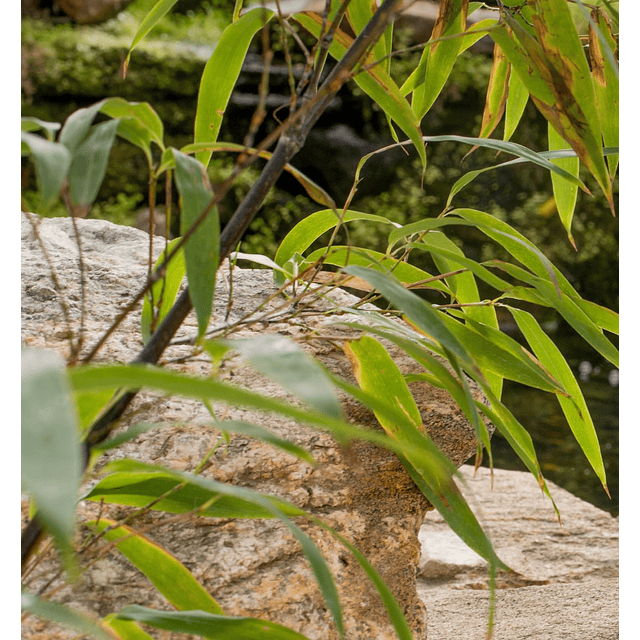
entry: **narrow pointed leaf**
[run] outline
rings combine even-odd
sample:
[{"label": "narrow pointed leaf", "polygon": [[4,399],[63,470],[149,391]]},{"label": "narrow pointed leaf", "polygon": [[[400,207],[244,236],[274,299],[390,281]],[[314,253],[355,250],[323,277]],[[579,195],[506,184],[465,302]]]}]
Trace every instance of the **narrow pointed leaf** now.
[{"label": "narrow pointed leaf", "polygon": [[61,548],[68,562],[71,558],[74,528],[74,515],[76,504],[78,483],[81,475],[81,458],[78,437],[78,425],[65,365],[57,354],[40,349],[26,349],[22,351],[21,406],[21,476],[23,489],[32,496],[37,504],[39,517]]},{"label": "narrow pointed leaf", "polygon": [[46,211],[54,204],[60,193],[61,188],[71,164],[71,154],[66,146],[48,140],[38,135],[22,131],[21,136],[22,143],[27,145],[33,155],[38,185],[40,193],[42,212]]},{"label": "narrow pointed leaf", "polygon": [[21,595],[21,608],[42,619],[56,623],[75,630],[83,635],[87,635],[98,640],[115,640],[115,636],[102,627],[99,621],[91,619],[87,615],[74,610],[64,605],[54,602],[44,600],[33,594],[29,593],[23,591]]},{"label": "narrow pointed leaf", "polygon": [[558,395],[557,397],[571,429],[592,467],[606,490],[606,474],[598,439],[590,413],[579,386],[568,364],[555,344],[540,327],[530,313],[510,307],[510,311],[527,341],[536,355],[549,371],[559,380],[571,395],[571,399]]},{"label": "narrow pointed leaf", "polygon": [[113,613],[103,619],[105,625],[114,630],[122,640],[154,640],[154,638],[141,629],[139,625],[132,621],[127,621],[116,618]]},{"label": "narrow pointed leaf", "polygon": [[[175,302],[178,291],[186,272],[184,252],[182,248],[171,260],[167,266],[164,278],[153,284],[150,294],[145,295],[141,317],[141,332],[144,345],[148,342],[155,329],[162,321]],[[171,254],[175,246],[181,239],[177,238],[170,242],[160,255],[154,266],[154,272],[165,259],[167,255]],[[153,299],[153,309],[151,303]]]},{"label": "narrow pointed leaf", "polygon": [[[214,206],[193,234],[186,242],[183,248],[190,296],[197,316],[199,337],[205,334],[212,311],[217,268],[219,263],[220,241],[220,227],[217,207]],[[181,202],[181,234],[183,237],[201,215],[214,196],[204,167],[198,160],[173,149],[176,166],[175,175]]]},{"label": "narrow pointed leaf", "polygon": [[[604,144],[610,147],[615,147],[619,145],[619,82],[617,66],[613,65],[606,53],[605,46],[607,46],[615,61],[617,52],[617,45],[607,16],[597,8],[592,11],[591,16],[598,26],[604,42],[596,32],[591,22],[589,28],[589,46],[591,66]],[[607,157],[610,175],[614,176],[617,169],[618,155]]]},{"label": "narrow pointed leaf", "polygon": [[159,0],[145,16],[134,35],[133,40],[130,46],[124,63],[123,70],[125,77],[132,51],[175,4],[179,0]]},{"label": "narrow pointed leaf", "polygon": [[522,117],[529,98],[529,93],[521,77],[518,73],[509,73],[508,94],[505,109],[505,120],[503,138],[506,142],[510,139]]},{"label": "narrow pointed leaf", "polygon": [[[552,173],[551,175],[554,197],[559,216],[567,232],[569,239],[575,250],[577,248],[571,230],[572,220],[577,200],[578,190],[577,186]],[[575,176],[578,177],[580,161],[578,157],[552,160],[553,163]],[[548,127],[548,131],[549,151],[565,148],[566,143],[549,122]]]},{"label": "narrow pointed leaf", "polygon": [[[211,56],[205,67],[200,84],[195,122],[195,131],[194,142],[216,142],[223,116],[233,89],[236,83],[250,44],[257,31],[266,25],[274,14],[273,11],[260,8],[248,10],[242,17],[226,27]],[[211,157],[211,151],[202,151],[195,156],[207,168]]]},{"label": "narrow pointed leaf", "polygon": [[71,199],[74,206],[89,207],[95,199],[101,186],[106,170],[111,150],[119,124],[119,120],[112,120],[94,126],[84,140],[79,144],[74,153],[72,162],[69,171],[69,182]]},{"label": "narrow pointed leaf", "polygon": [[[105,540],[115,542],[117,549],[149,579],[157,590],[174,606],[179,610],[197,609],[214,614],[224,614],[222,608],[200,584],[183,564],[164,548],[128,526],[120,526],[113,520],[102,518],[100,520],[87,522],[87,526],[101,534]],[[113,527],[106,531],[107,527]]]},{"label": "narrow pointed leaf", "polygon": [[47,140],[53,143],[55,136],[55,132],[61,128],[61,124],[56,122],[49,122],[33,117],[21,117],[21,131],[27,132],[31,132],[40,130],[44,130]]},{"label": "narrow pointed leaf", "polygon": [[305,636],[279,624],[256,618],[236,617],[227,617],[199,611],[191,611],[173,612],[161,611],[136,605],[129,605],[116,614],[117,619],[140,622],[167,631],[192,635],[194,634],[214,640],[263,640],[268,637],[280,640],[307,640]]},{"label": "narrow pointed leaf", "polygon": [[[435,43],[425,48],[417,70],[418,82],[420,82],[413,91],[411,107],[419,122],[429,110],[440,93],[450,74],[461,48],[460,39],[454,38]],[[439,12],[431,34],[431,39],[460,34],[465,30],[469,0],[441,0],[439,7]]]}]

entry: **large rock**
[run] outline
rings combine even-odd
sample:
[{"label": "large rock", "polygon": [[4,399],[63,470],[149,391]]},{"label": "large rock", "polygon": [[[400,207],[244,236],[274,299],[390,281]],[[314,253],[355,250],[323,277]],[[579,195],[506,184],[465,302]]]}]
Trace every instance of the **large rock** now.
[{"label": "large rock", "polygon": [[[609,514],[583,501],[550,482],[548,486],[561,515],[561,526],[550,501],[542,493],[531,473],[495,470],[492,490],[490,470],[481,468],[475,476],[472,467],[465,465],[460,469],[467,484],[461,490],[490,535],[498,556],[513,569],[513,573],[500,572],[497,578],[496,619],[493,640],[556,640],[613,640],[618,638],[618,542],[619,534],[618,521]],[[455,536],[438,513],[434,512],[427,515],[420,532],[423,554],[420,563],[418,590],[429,611],[428,640],[448,640],[453,637],[468,640],[484,640],[489,606],[487,564]]]},{"label": "large rock", "polygon": [[[368,556],[398,599],[417,638],[425,635],[425,608],[416,590],[416,573],[420,552],[418,533],[429,505],[394,455],[361,441],[343,449],[328,435],[282,418],[218,403],[213,408],[218,417],[253,422],[310,450],[318,463],[314,468],[277,449],[247,437],[232,436],[228,445],[216,449],[202,475],[284,497],[330,524]],[[137,520],[135,526],[178,557],[231,615],[249,615],[277,621],[317,640],[338,637],[306,560],[290,531],[280,521],[177,518],[153,511]],[[78,251],[70,219],[39,219],[31,214],[23,214],[22,257],[22,321],[23,345],[50,348],[67,355],[69,328],[78,335],[83,307],[84,354],[144,281],[150,236],[142,231],[97,220],[79,220],[85,281],[85,297],[79,286]],[[262,323],[244,325],[233,337],[251,337],[269,332],[297,339],[335,373],[353,379],[350,366],[340,346],[340,339],[355,333],[333,326],[323,312],[337,305],[350,305],[357,299],[339,290],[292,318],[274,315],[293,308],[281,295],[267,301],[276,291],[269,271],[224,268],[220,271],[212,327],[224,327],[245,317],[264,301]],[[195,401],[141,393],[122,424],[163,423],[105,458],[130,457],[181,470],[193,470],[220,437],[207,410]],[[133,603],[161,608],[169,606],[140,573],[114,552],[95,557],[95,551],[83,554],[83,562],[93,559],[74,588],[53,580],[54,598],[102,616]],[[379,596],[353,558],[335,539],[307,521],[297,524],[316,541],[334,574],[342,601],[348,638],[365,640],[395,638]],[[413,390],[428,431],[458,466],[476,451],[473,431],[447,394],[424,383],[415,383]],[[129,361],[141,348],[138,310],[126,319],[100,352],[98,360]],[[274,396],[287,397],[282,390],[235,357],[224,363],[218,374],[220,378]],[[204,358],[190,357],[191,347],[175,344],[164,355],[166,366],[195,374],[210,375],[210,364]],[[342,397],[344,412],[350,420],[374,429],[379,428],[373,415],[354,401]],[[28,579],[28,589],[37,590],[52,578],[56,563],[46,557]],[[80,522],[97,516],[96,503],[82,503],[77,511]],[[416,371],[415,363],[396,350],[390,349],[402,370]],[[27,638],[43,637],[40,624],[32,620],[22,629]],[[195,317],[190,316],[176,338],[192,337],[196,332]],[[105,506],[101,517],[123,517],[130,509]],[[64,298],[71,327],[63,318],[60,303]],[[227,305],[232,277],[233,291],[231,310]],[[61,292],[52,282],[50,266],[55,273]],[[154,257],[163,241],[155,237]],[[46,249],[45,259],[38,237]]]}]

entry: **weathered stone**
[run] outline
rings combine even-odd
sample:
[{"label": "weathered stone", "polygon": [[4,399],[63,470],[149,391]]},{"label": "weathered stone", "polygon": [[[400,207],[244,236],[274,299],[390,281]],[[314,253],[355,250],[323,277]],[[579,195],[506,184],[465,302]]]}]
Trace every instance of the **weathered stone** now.
[{"label": "weathered stone", "polygon": [[[398,598],[417,637],[425,635],[425,609],[416,592],[416,570],[420,552],[418,533],[429,505],[393,454],[361,441],[342,448],[329,435],[279,417],[218,403],[212,408],[218,417],[255,423],[310,450],[318,465],[306,465],[280,450],[246,437],[231,436],[228,446],[217,448],[202,475],[286,498],[326,522],[365,553]],[[249,615],[273,620],[291,627],[315,640],[338,637],[308,564],[291,532],[277,520],[222,520],[171,516],[153,511],[135,521],[135,527],[177,556],[231,615]],[[73,329],[77,330],[84,303],[85,353],[144,281],[149,238],[145,232],[97,220],[76,220],[82,239],[86,294],[84,300],[79,287],[78,254],[70,219],[40,219],[39,233],[63,291]],[[140,393],[122,426],[138,422],[164,424],[105,456],[105,460],[125,456],[181,470],[193,470],[220,437],[207,410],[193,400]],[[296,522],[320,547],[335,577],[344,610],[347,638],[366,640],[396,637],[378,595],[353,558],[334,538],[307,521]],[[23,214],[22,275],[24,345],[52,348],[66,355],[68,330],[60,311],[60,294],[51,281],[49,269],[27,215]],[[101,616],[133,603],[163,608],[168,606],[146,579],[113,551],[88,567],[80,584],[72,588],[54,580],[55,598]],[[332,371],[353,380],[349,362],[339,346],[340,337],[354,336],[353,330],[335,327],[323,312],[337,305],[348,306],[357,300],[339,289],[297,316],[244,326],[233,337],[250,337],[270,332],[296,339]],[[472,429],[447,394],[424,383],[413,383],[413,390],[428,432],[458,466],[475,452],[475,438]],[[236,269],[230,274],[225,266],[219,272],[213,326],[225,326],[230,281],[233,277],[233,304],[227,321],[237,322],[276,291],[269,271]],[[98,360],[128,361],[140,350],[139,310],[126,319],[101,351]],[[236,356],[224,362],[217,375],[222,379],[276,397],[289,397],[276,385],[255,372]],[[205,359],[190,357],[190,346],[174,345],[163,356],[167,367],[208,376],[211,366]],[[348,419],[373,429],[379,428],[373,415],[353,400],[341,398]],[[49,579],[55,564],[46,559],[30,579],[29,589],[38,589]],[[388,347],[403,371],[417,371],[415,363],[397,349]],[[98,504],[85,502],[78,509],[80,523],[98,515]],[[259,312],[273,315],[278,307],[286,309],[291,304],[278,295]],[[184,338],[196,334],[195,317],[190,316],[176,338]],[[103,507],[102,516],[118,517],[131,511],[125,507]],[[42,632],[27,623],[23,632],[28,638]],[[155,237],[154,258],[164,242]]]},{"label": "weathered stone", "polygon": [[[618,637],[618,521],[609,514],[581,500],[551,482],[547,483],[562,518],[561,527],[551,503],[542,493],[535,478],[528,472],[495,470],[492,490],[490,470],[481,467],[475,475],[472,467],[465,465],[460,470],[465,480],[462,492],[491,538],[498,555],[514,572],[499,572],[494,640],[553,640],[560,638],[571,640],[612,640]],[[463,637],[467,640],[484,640],[488,614],[488,577],[486,562],[461,543],[438,513],[432,512],[426,518],[420,533],[423,553],[420,563],[418,590],[429,611],[428,640],[444,640]]]}]

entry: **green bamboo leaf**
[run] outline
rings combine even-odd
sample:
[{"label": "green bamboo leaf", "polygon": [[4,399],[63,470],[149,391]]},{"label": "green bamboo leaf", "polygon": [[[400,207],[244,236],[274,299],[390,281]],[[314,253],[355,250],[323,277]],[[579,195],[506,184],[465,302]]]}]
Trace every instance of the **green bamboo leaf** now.
[{"label": "green bamboo leaf", "polygon": [[[152,334],[174,304],[179,288],[186,273],[184,252],[181,248],[167,265],[164,277],[153,285],[150,294],[145,295],[141,317],[141,331],[143,343],[147,344]],[[153,272],[155,273],[164,260],[174,249],[180,238],[170,241],[162,252],[154,265]],[[153,300],[153,309],[150,301]]]},{"label": "green bamboo leaf", "polygon": [[115,617],[115,614],[110,614],[103,619],[104,624],[114,630],[122,640],[154,640],[154,638],[141,629],[135,622],[122,620]]},{"label": "green bamboo leaf", "polygon": [[[214,206],[195,232],[186,242],[183,248],[190,296],[197,316],[199,333],[200,338],[205,332],[213,309],[213,300],[220,249],[220,234],[218,209]],[[201,215],[212,199],[213,195],[204,166],[196,159],[172,149],[176,165],[175,176],[182,206],[181,223],[181,234],[183,237]]]},{"label": "green bamboo leaf", "polygon": [[[592,73],[604,144],[608,146],[619,146],[619,80],[616,62],[617,44],[607,17],[600,9],[596,8],[592,10],[589,28],[589,48]],[[618,155],[607,157],[610,175],[614,176],[617,169]]]},{"label": "green bamboo leaf", "polygon": [[88,107],[79,109],[72,113],[65,122],[60,133],[59,142],[63,144],[74,154],[81,143],[87,134],[95,117],[102,107],[108,100],[104,99]]},{"label": "green bamboo leaf", "polygon": [[474,364],[463,346],[442,320],[443,314],[435,311],[431,305],[406,289],[392,274],[384,274],[370,269],[357,266],[350,266],[343,269],[346,273],[354,275],[367,281],[372,285],[390,302],[400,310],[422,331],[458,357],[464,365],[473,368]]},{"label": "green bamboo leaf", "polygon": [[94,201],[101,186],[106,170],[111,150],[120,121],[116,119],[96,125],[92,128],[87,136],[76,148],[68,174],[71,200],[74,206],[83,207],[89,207]]},{"label": "green bamboo leaf", "polygon": [[[402,374],[383,346],[375,339],[365,335],[358,340],[345,344],[345,352],[351,361],[356,379],[362,389],[376,395],[386,398],[389,403],[405,413],[414,428],[422,429],[422,421],[420,412],[406,383]],[[387,420],[382,416],[376,414],[378,420],[386,432],[392,437],[402,442],[402,435],[403,425],[399,425]]]},{"label": "green bamboo leaf", "polygon": [[118,118],[120,122],[118,127],[117,134],[144,151],[150,166],[153,164],[151,145],[152,141],[162,150],[164,150],[162,122],[153,108],[147,103],[129,102],[121,98],[109,98],[99,110],[112,118]]},{"label": "green bamboo leaf", "polygon": [[557,395],[557,397],[570,428],[607,493],[606,474],[600,447],[594,425],[580,388],[569,366],[558,348],[540,327],[532,315],[527,312],[509,307],[510,311],[527,341],[536,355],[548,370],[559,380],[571,395],[571,399]]},{"label": "green bamboo leaf", "polygon": [[[376,59],[370,54],[361,63],[364,69],[354,77],[356,83],[397,125],[404,132],[414,145],[420,157],[423,168],[426,167],[426,152],[420,138],[421,134],[419,122],[407,101],[401,93],[397,85],[381,65],[370,66]],[[322,17],[318,14],[309,12],[294,14],[293,19],[318,39],[322,30]],[[338,28],[329,49],[329,53],[337,60],[341,59],[353,42],[352,38]]]},{"label": "green bamboo leaf", "polygon": [[192,635],[196,634],[212,640],[262,640],[266,637],[282,640],[307,640],[305,636],[279,624],[260,619],[241,617],[229,617],[198,611],[169,612],[156,610],[136,605],[129,605],[116,614],[117,619],[140,622],[167,631]]},{"label": "green bamboo leaf", "polygon": [[119,526],[116,521],[104,518],[99,521],[90,521],[86,523],[89,528],[100,533],[105,540],[115,542],[117,549],[149,579],[157,590],[174,606],[179,610],[199,609],[205,612],[224,615],[222,608],[200,584],[186,567],[174,556],[165,549],[145,536],[124,525]]},{"label": "green bamboo leaf", "polygon": [[73,393],[80,429],[83,433],[94,421],[111,400],[113,394],[108,390],[95,392],[88,391],[81,393]]},{"label": "green bamboo leaf", "polygon": [[43,212],[52,206],[58,197],[64,180],[71,164],[71,154],[66,146],[45,139],[38,135],[22,131],[21,136],[22,143],[27,145],[33,155],[41,202],[40,206]]},{"label": "green bamboo leaf", "polygon": [[23,591],[21,595],[21,608],[42,619],[54,622],[77,631],[83,635],[88,635],[98,640],[114,640],[112,635],[105,630],[101,625],[99,621],[91,619],[86,615],[58,603],[41,599],[37,596]]},{"label": "green bamboo leaf", "polygon": [[[200,476],[175,473],[161,467],[130,460],[118,460],[106,466],[103,471],[110,474],[100,480],[82,499],[140,507],[144,507],[153,502],[152,509],[172,513],[187,513],[198,509],[202,517],[231,518],[269,518],[274,517],[273,509],[277,508],[279,513],[294,516],[303,515],[303,511],[287,502],[246,489],[235,487],[212,481],[205,485],[199,480]],[[168,492],[172,492],[167,497],[156,500]]]},{"label": "green bamboo leaf", "polygon": [[[447,40],[442,40],[425,48],[417,70],[417,78],[419,83],[413,90],[411,107],[419,122],[429,110],[440,93],[450,74],[461,48],[461,42],[457,37]],[[435,39],[460,34],[465,31],[469,0],[443,0],[439,6],[439,12],[431,34],[431,39]]]},{"label": "green bamboo leaf", "polygon": [[127,71],[132,51],[173,6],[179,0],[159,0],[146,15],[134,35],[133,40],[129,48],[123,67],[123,76],[126,76]]},{"label": "green bamboo leaf", "polygon": [[259,336],[249,339],[227,340],[226,345],[234,349],[247,358],[253,367],[312,407],[330,416],[340,419],[343,414],[335,389],[320,364],[292,341],[283,336],[273,334]]},{"label": "green bamboo leaf", "polygon": [[522,117],[525,108],[529,98],[529,93],[521,77],[518,73],[510,73],[509,79],[507,100],[505,108],[505,120],[503,138],[506,141],[510,140]]},{"label": "green bamboo leaf", "polygon": [[279,245],[274,260],[281,267],[297,253],[303,254],[306,249],[325,232],[336,227],[338,224],[358,220],[364,220],[397,226],[398,225],[381,216],[349,210],[339,215],[331,208],[313,213],[302,220],[291,229]]},{"label": "green bamboo leaf", "polygon": [[[326,562],[317,547],[309,537],[286,516],[289,515],[305,515],[304,511],[285,501],[244,488],[221,483],[188,473],[167,470],[163,468],[130,460],[112,462],[107,468],[116,469],[133,469],[133,475],[158,477],[163,475],[167,479],[184,483],[187,488],[194,488],[209,494],[207,502],[212,502],[213,497],[219,502],[227,498],[251,506],[255,511],[260,510],[269,514],[265,517],[277,517],[295,535],[310,564],[319,587],[336,625],[340,636],[344,638],[344,625],[341,606],[334,580]],[[208,508],[214,508],[216,500],[214,504]]]},{"label": "green bamboo leaf", "polygon": [[[604,335],[602,331],[582,307],[572,296],[565,293],[562,281],[560,285],[562,289],[560,297],[548,281],[536,277],[514,265],[506,263],[499,263],[500,268],[536,288],[551,307],[555,308],[572,327],[595,349],[616,366],[619,366],[619,354],[617,349]],[[606,322],[611,322],[612,318],[608,318]]]},{"label": "green bamboo leaf", "polygon": [[494,373],[502,377],[533,387],[555,393],[567,394],[566,390],[529,353],[514,340],[497,329],[466,319],[470,326],[465,325],[442,313],[442,321],[457,338],[480,368]]},{"label": "green bamboo leaf", "polygon": [[[551,175],[554,197],[559,216],[567,232],[569,239],[575,250],[577,248],[571,230],[572,219],[577,200],[578,190],[577,186],[569,183],[552,173]],[[556,165],[561,167],[576,177],[578,176],[580,162],[578,157],[552,160]],[[548,128],[549,151],[563,149],[566,143],[549,122]]]},{"label": "green bamboo leaf", "polygon": [[48,141],[53,142],[55,138],[55,132],[59,130],[61,127],[60,123],[50,122],[33,117],[23,117],[21,119],[21,131],[28,132],[43,130]]},{"label": "green bamboo leaf", "polygon": [[77,489],[81,474],[81,458],[78,437],[78,425],[65,365],[59,356],[52,352],[34,348],[22,350],[21,407],[21,476],[23,489],[30,494],[37,504],[39,517],[58,544],[63,552],[66,562],[72,562],[74,523]]},{"label": "green bamboo leaf", "polygon": [[[195,133],[194,142],[216,142],[223,116],[252,39],[257,31],[266,25],[274,14],[273,11],[262,8],[256,8],[248,11],[241,17],[226,27],[209,60],[205,66],[199,89],[195,123]],[[211,151],[203,151],[196,154],[197,159],[207,168],[211,157]]]}]

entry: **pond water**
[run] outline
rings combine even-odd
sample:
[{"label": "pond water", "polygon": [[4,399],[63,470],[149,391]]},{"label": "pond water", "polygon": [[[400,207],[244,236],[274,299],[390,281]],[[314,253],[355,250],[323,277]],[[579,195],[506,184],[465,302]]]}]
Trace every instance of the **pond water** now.
[{"label": "pond water", "polygon": [[[618,474],[619,433],[618,390],[619,372],[615,367],[595,353],[589,351],[575,339],[559,338],[555,341],[565,356],[581,387],[599,438],[611,499],[607,496],[599,480],[582,452],[565,419],[559,404],[554,395],[506,381],[502,400],[531,435],[544,476],[575,495],[616,516],[619,509]],[[492,449],[495,468],[527,471],[525,467],[504,438],[497,433],[492,437]],[[482,466],[489,466],[486,458]]]}]

